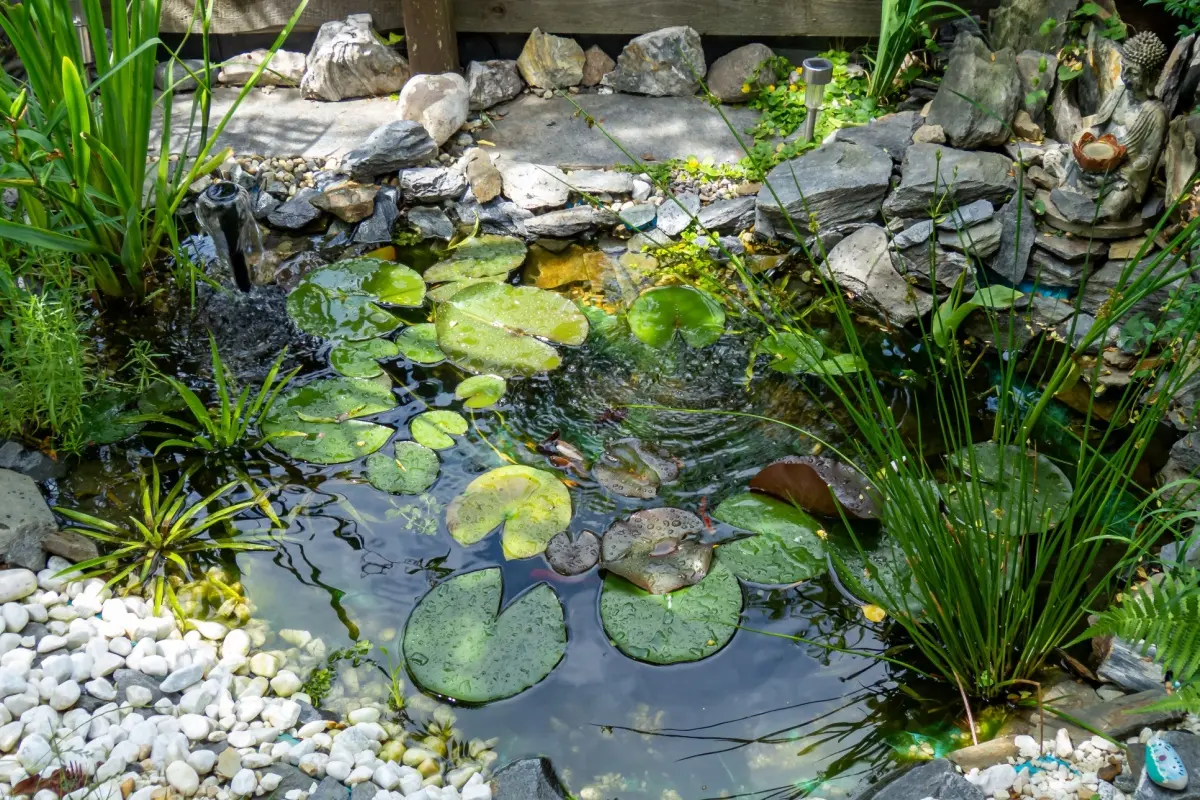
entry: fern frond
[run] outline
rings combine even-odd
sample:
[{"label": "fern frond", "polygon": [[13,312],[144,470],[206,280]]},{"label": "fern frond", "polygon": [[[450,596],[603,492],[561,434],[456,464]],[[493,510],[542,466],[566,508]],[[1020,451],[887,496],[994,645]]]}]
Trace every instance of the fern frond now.
[{"label": "fern frond", "polygon": [[1194,713],[1200,708],[1200,684],[1190,684],[1182,687],[1177,691],[1156,702],[1136,708],[1138,713],[1182,711]]},{"label": "fern frond", "polygon": [[1189,684],[1200,672],[1200,571],[1190,570],[1182,576],[1166,575],[1157,586],[1144,585],[1129,595],[1124,602],[1107,609],[1080,638],[1115,635],[1139,648],[1144,656],[1152,646],[1156,651],[1153,657],[1181,684]]}]

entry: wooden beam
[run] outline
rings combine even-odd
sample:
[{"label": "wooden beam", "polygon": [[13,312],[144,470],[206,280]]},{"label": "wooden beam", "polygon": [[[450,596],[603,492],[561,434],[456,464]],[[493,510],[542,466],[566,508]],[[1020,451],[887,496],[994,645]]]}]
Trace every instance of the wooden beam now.
[{"label": "wooden beam", "polygon": [[452,0],[402,0],[409,63],[413,74],[460,71]]}]

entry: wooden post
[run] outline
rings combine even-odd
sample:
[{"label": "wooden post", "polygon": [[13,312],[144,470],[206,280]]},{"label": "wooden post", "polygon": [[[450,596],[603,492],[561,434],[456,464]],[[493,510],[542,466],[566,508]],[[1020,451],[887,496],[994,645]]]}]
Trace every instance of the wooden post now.
[{"label": "wooden post", "polygon": [[460,69],[451,0],[402,0],[402,4],[410,65],[412,74],[456,72]]}]

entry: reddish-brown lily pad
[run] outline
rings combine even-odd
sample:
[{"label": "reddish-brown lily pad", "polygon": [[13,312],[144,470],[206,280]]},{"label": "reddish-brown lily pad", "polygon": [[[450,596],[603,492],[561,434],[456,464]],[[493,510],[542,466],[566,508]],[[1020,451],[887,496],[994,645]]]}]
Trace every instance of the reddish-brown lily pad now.
[{"label": "reddish-brown lily pad", "polygon": [[665,594],[700,582],[707,575],[712,562],[712,546],[698,540],[705,528],[703,521],[693,513],[678,508],[657,508],[635,512],[627,520],[615,522],[604,535],[602,542],[602,566],[607,570],[626,579],[652,594]]},{"label": "reddish-brown lily pad", "polygon": [[545,551],[545,557],[556,573],[566,576],[579,575],[589,570],[599,562],[601,550],[600,540],[593,531],[585,530],[573,536],[567,531],[561,532],[551,539]]},{"label": "reddish-brown lily pad", "polygon": [[879,518],[880,499],[877,491],[860,472],[846,464],[832,459],[813,456],[791,456],[777,460],[759,472],[750,482],[750,488],[773,496],[798,506],[805,511],[835,518],[843,511],[850,518],[865,519]]}]

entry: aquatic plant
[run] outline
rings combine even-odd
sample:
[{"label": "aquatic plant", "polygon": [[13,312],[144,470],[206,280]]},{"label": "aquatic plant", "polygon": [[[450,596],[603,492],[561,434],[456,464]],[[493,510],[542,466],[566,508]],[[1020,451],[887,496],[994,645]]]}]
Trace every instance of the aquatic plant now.
[{"label": "aquatic plant", "polygon": [[917,49],[918,42],[923,38],[929,38],[932,24],[956,18],[970,19],[970,14],[959,5],[941,0],[882,0],[880,26],[870,79],[869,96],[878,99],[886,97],[893,92],[906,58]]},{"label": "aquatic plant", "polygon": [[227,505],[220,505],[238,485],[237,480],[226,483],[198,501],[188,505],[186,491],[191,472],[185,472],[169,490],[163,486],[157,464],[152,462],[149,481],[143,473],[140,479],[140,502],[136,513],[117,523],[73,509],[55,507],[56,512],[77,524],[67,529],[95,540],[109,550],[104,555],[76,563],[58,574],[82,579],[107,576],[105,586],[116,586],[130,578],[130,590],[141,592],[151,600],[156,615],[165,602],[180,619],[185,617],[176,594],[176,580],[191,581],[197,559],[245,551],[274,549],[269,536],[239,533],[232,526],[233,519],[259,502],[259,497]]},{"label": "aquatic plant", "polygon": [[502,544],[505,557],[511,559],[531,558],[544,551],[552,538],[569,526],[572,515],[572,505],[569,492],[555,474],[528,466],[510,465],[493,469],[475,479],[452,501],[447,510],[446,519],[450,534],[462,545],[472,545],[502,526]]},{"label": "aquatic plant", "polygon": [[313,463],[328,464],[345,463],[375,452],[386,444],[394,432],[394,428],[366,421],[362,418],[388,411],[397,405],[390,377],[381,376],[377,379],[334,378],[317,380],[290,390],[279,398],[262,417],[261,429],[273,447],[295,458]]}]

